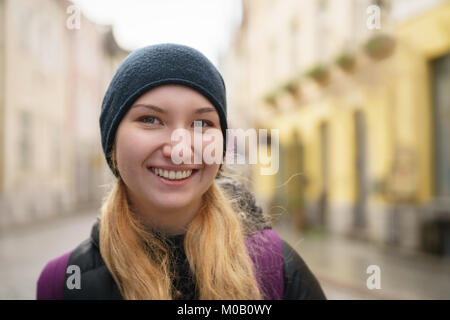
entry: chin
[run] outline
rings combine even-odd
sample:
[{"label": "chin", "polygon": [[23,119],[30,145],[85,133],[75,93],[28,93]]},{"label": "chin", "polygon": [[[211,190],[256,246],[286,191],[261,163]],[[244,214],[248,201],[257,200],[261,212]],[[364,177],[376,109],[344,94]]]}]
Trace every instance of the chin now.
[{"label": "chin", "polygon": [[190,205],[194,200],[192,199],[180,199],[179,195],[175,196],[174,194],[174,197],[167,196],[162,199],[160,199],[154,203],[159,207],[163,209],[172,210],[177,209],[184,208]]}]

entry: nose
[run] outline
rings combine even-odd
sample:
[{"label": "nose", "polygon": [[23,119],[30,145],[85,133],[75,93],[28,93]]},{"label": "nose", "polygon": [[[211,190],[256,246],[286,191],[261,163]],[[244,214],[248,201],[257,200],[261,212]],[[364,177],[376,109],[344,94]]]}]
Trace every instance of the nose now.
[{"label": "nose", "polygon": [[171,144],[165,144],[162,149],[163,156],[166,157],[171,157],[172,148]]},{"label": "nose", "polygon": [[[165,158],[170,159],[172,163],[173,162],[172,157],[172,152],[178,152],[177,156],[185,160],[185,156],[189,158],[182,162],[184,163],[188,163],[186,160],[190,161],[191,165],[193,163],[194,155],[194,151],[192,138],[190,142],[183,139],[172,141],[169,137],[168,140],[162,147],[162,153]],[[190,150],[190,158],[188,152],[187,154],[187,150]],[[173,151],[175,147],[176,147],[176,151]]]}]

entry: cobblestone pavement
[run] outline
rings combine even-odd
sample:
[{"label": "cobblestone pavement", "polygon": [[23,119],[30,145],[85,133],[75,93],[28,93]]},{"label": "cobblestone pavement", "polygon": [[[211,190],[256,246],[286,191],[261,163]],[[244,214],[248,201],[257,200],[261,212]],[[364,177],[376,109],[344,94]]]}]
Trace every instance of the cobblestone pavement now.
[{"label": "cobblestone pavement", "polygon": [[[296,230],[291,223],[285,219],[280,221],[274,228],[279,232],[280,236],[294,247],[318,279],[322,286],[328,299],[450,299],[450,259],[445,259],[426,254],[386,247],[381,247],[371,243],[349,239],[345,237],[320,233],[302,233]],[[367,274],[367,268],[371,265],[377,265],[380,269],[380,279],[381,289],[367,289],[367,280],[373,273]]]}]

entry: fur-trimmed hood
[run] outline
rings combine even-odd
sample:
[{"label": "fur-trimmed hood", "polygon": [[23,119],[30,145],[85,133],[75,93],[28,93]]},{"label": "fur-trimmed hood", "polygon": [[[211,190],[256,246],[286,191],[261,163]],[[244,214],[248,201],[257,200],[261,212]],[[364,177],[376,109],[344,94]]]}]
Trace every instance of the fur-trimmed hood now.
[{"label": "fur-trimmed hood", "polygon": [[242,184],[231,178],[226,177],[222,177],[215,180],[231,201],[232,206],[238,214],[243,224],[246,235],[251,235],[261,230],[271,228],[272,226],[270,217],[265,213],[257,202],[253,193]]}]

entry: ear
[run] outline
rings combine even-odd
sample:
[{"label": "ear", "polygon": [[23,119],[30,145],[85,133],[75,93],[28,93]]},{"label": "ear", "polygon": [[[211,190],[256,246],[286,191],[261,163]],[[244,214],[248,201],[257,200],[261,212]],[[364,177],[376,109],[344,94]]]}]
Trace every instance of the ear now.
[{"label": "ear", "polygon": [[120,177],[120,174],[118,168],[116,157],[116,151],[115,142],[114,144],[111,151],[111,157],[110,157],[113,169],[114,172],[117,177]]}]

